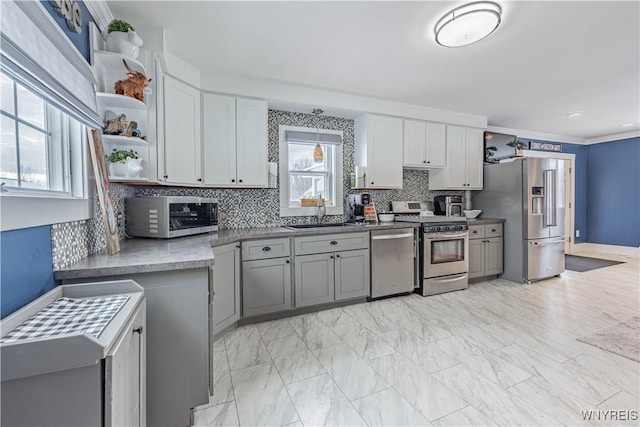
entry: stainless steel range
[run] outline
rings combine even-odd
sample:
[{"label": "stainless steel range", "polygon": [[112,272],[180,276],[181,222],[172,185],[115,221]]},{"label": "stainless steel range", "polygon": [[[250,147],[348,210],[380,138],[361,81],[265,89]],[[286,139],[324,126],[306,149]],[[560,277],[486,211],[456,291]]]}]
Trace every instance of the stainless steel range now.
[{"label": "stainless steel range", "polygon": [[468,226],[464,217],[425,216],[428,207],[427,202],[406,201],[392,202],[393,213],[406,215],[396,215],[395,221],[416,222],[422,223],[419,234],[419,249],[420,277],[416,291],[426,296],[468,288]]}]

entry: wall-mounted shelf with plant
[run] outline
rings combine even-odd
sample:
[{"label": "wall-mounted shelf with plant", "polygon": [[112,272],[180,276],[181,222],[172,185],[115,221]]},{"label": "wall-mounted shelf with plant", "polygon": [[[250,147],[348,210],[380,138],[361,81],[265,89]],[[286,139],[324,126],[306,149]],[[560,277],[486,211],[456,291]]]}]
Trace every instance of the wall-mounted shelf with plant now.
[{"label": "wall-mounted shelf with plant", "polygon": [[113,19],[107,29],[106,47],[109,51],[122,54],[132,59],[138,58],[139,53],[139,49],[143,42],[136,32],[132,25],[120,19]]},{"label": "wall-mounted shelf with plant", "polygon": [[142,160],[136,151],[131,150],[113,148],[107,157],[107,161],[109,166],[109,177],[135,179],[140,178],[140,175],[143,169]]}]

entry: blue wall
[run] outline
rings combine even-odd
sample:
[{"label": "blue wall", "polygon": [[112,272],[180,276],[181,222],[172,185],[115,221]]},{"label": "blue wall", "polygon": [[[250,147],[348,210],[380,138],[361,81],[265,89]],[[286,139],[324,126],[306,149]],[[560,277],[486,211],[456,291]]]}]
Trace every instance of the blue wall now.
[{"label": "blue wall", "polygon": [[[0,235],[0,254],[1,258],[0,271],[0,317],[4,317],[40,296],[54,287],[51,234],[50,226],[37,227],[3,232]],[[42,5],[47,9],[57,23],[65,32],[82,55],[88,60],[90,52],[88,24],[93,21],[84,3],[79,2],[83,15],[83,25],[82,32],[78,34],[69,30],[64,18],[57,13],[48,1],[41,1]]]},{"label": "blue wall", "polygon": [[0,300],[1,304],[0,317],[4,317],[40,296],[54,287],[51,235],[50,226],[42,226],[32,228],[10,231],[0,232],[0,256],[1,260],[0,271]]},{"label": "blue wall", "polygon": [[588,216],[587,224],[589,232],[588,241],[594,243],[640,247],[640,138],[631,138],[618,141],[589,145],[588,150],[587,178],[588,194],[587,206]]},{"label": "blue wall", "polygon": [[70,30],[64,17],[57,13],[52,5],[49,1],[40,1],[46,10],[47,10],[69,38],[75,46],[89,63],[90,53],[89,28],[89,22],[94,22],[88,10],[83,2],[76,0],[82,12],[82,29],[81,33],[76,33]]}]

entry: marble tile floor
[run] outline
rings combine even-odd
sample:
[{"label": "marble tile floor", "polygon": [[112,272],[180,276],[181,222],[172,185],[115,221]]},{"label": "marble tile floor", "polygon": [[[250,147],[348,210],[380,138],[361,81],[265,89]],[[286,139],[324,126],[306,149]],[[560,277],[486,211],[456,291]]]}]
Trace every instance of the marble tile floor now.
[{"label": "marble tile floor", "polygon": [[[525,286],[497,279],[473,284],[467,290],[425,298],[414,294],[240,327],[214,343],[214,393],[208,404],[195,409],[194,426],[300,426],[368,426],[565,425],[640,425],[640,421],[620,419],[640,410],[640,364],[575,340],[579,337],[640,313],[640,277],[638,260],[628,259],[626,263],[584,273],[567,271],[562,276]],[[583,420],[582,411],[600,411],[600,420]],[[618,419],[603,419],[605,411],[617,411]]]}]

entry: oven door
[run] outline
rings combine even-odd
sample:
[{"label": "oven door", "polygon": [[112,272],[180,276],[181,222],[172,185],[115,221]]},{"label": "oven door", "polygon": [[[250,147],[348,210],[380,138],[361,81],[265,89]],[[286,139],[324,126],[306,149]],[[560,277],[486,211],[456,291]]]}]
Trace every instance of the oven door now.
[{"label": "oven door", "polygon": [[448,275],[464,273],[468,272],[468,232],[425,233],[424,241],[423,278],[429,278],[438,277]]}]

